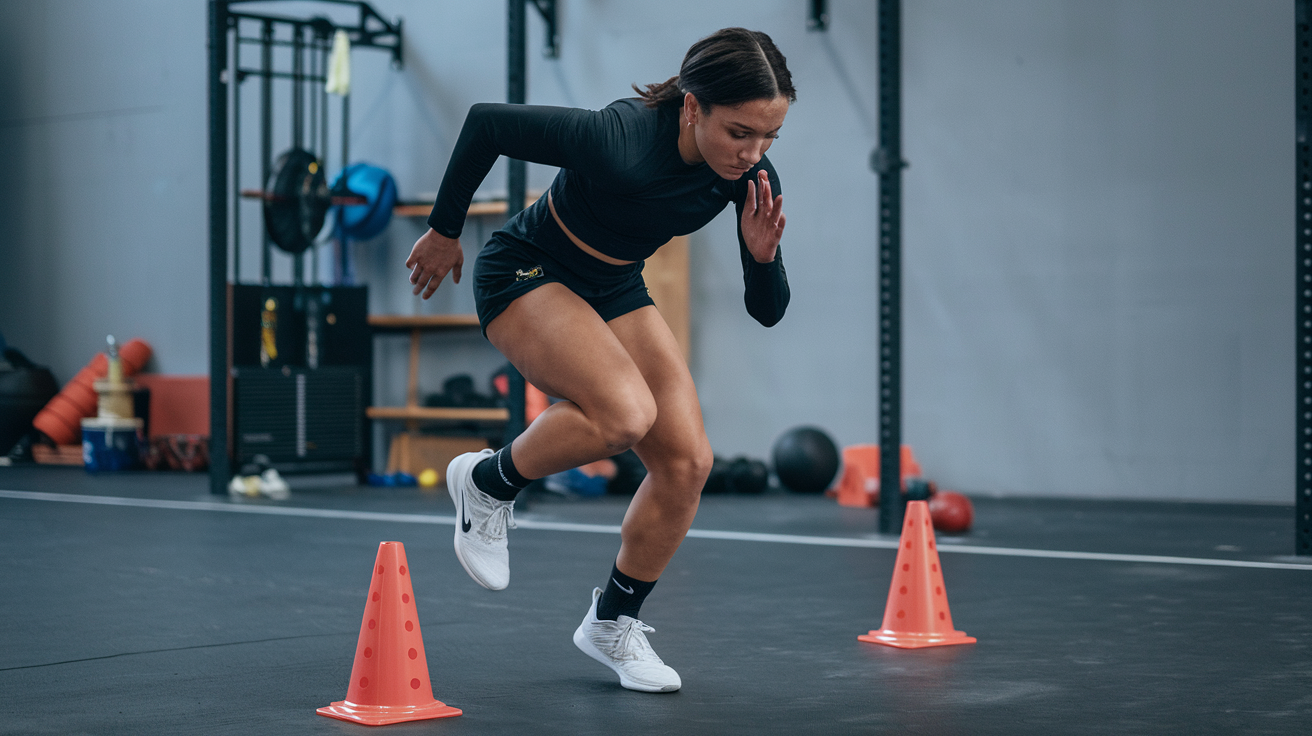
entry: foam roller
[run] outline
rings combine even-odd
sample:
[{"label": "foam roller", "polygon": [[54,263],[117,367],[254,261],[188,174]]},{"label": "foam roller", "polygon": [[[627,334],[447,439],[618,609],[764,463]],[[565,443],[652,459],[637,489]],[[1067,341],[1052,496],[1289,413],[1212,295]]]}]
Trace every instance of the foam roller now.
[{"label": "foam roller", "polygon": [[[98,353],[41,411],[33,421],[33,426],[52,439],[56,444],[65,445],[77,443],[81,430],[81,419],[94,416],[97,412],[97,396],[93,386],[94,382],[105,378],[108,374],[108,358],[105,353]],[[136,337],[120,347],[119,354],[125,378],[136,374],[146,365],[152,354],[152,348],[143,340]]]}]

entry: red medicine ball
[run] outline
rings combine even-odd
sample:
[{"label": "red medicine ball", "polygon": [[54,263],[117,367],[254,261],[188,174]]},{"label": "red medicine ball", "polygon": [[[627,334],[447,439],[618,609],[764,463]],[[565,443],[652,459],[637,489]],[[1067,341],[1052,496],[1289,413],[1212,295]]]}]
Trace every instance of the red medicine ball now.
[{"label": "red medicine ball", "polygon": [[969,499],[963,494],[952,491],[940,491],[929,498],[928,505],[933,525],[936,530],[947,532],[963,532],[969,529],[973,521],[973,507]]}]

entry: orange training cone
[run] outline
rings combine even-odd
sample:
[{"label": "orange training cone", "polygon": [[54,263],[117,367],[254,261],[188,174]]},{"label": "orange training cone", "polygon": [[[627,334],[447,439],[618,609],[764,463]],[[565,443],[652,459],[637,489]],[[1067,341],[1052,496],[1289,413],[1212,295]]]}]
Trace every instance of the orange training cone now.
[{"label": "orange training cone", "polygon": [[383,725],[408,721],[458,716],[463,712],[436,700],[433,696],[404,548],[400,542],[382,542],[376,558],[346,699],[316,710],[322,715],[369,725]]},{"label": "orange training cone", "polygon": [[[850,507],[871,507],[879,505],[880,480],[880,449],[878,444],[859,444],[842,448],[842,472],[834,492],[839,505]],[[921,477],[923,473],[910,445],[902,445],[900,460],[902,488],[908,479]]]},{"label": "orange training cone", "polygon": [[972,643],[977,639],[954,629],[948,604],[927,501],[908,501],[903,529],[882,628],[859,636],[858,640],[902,648],[913,648]]}]

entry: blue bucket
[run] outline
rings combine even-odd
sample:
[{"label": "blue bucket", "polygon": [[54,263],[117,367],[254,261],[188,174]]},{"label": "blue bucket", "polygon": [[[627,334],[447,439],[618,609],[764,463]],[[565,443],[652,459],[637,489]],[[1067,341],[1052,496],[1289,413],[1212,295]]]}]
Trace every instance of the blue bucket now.
[{"label": "blue bucket", "polygon": [[85,467],[88,472],[132,470],[140,466],[141,447],[144,443],[142,433],[143,421],[139,419],[126,419],[114,417],[88,418],[82,421],[83,458]]}]

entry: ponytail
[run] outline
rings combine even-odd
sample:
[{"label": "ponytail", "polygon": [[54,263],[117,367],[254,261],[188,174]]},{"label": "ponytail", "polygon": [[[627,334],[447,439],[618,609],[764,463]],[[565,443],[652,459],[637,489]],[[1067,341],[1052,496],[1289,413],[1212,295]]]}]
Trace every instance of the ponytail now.
[{"label": "ponytail", "polygon": [[676,102],[681,105],[684,93],[678,86],[679,76],[675,75],[665,82],[645,85],[645,89],[641,89],[635,84],[631,86],[645,102],[647,106],[653,108]]}]

